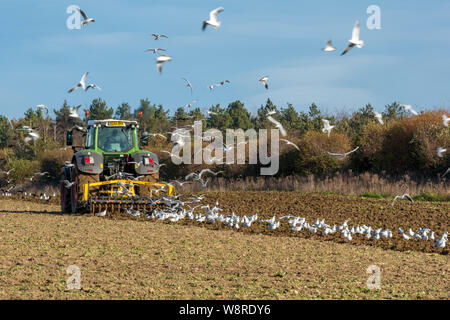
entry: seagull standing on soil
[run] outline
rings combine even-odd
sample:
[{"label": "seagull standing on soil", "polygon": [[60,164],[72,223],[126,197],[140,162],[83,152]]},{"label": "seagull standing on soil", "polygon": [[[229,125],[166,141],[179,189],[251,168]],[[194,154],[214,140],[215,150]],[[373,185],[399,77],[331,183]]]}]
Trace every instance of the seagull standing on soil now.
[{"label": "seagull standing on soil", "polygon": [[334,125],[332,126],[330,125],[329,120],[325,119],[322,119],[322,120],[324,124],[324,129],[323,127],[322,132],[326,132],[328,133],[328,137],[330,137],[331,130],[335,127]]},{"label": "seagull standing on soil", "polygon": [[104,211],[96,213],[97,216],[102,217],[106,216],[107,210],[104,210]]},{"label": "seagull standing on soil", "polygon": [[82,77],[79,83],[78,83],[67,92],[70,93],[77,89],[77,88],[81,87],[85,90],[86,89],[86,85],[85,82],[86,78],[89,73],[90,72],[86,72]]},{"label": "seagull standing on soil", "polygon": [[225,9],[222,7],[218,7],[210,12],[209,17],[210,15],[209,20],[203,21],[202,30],[204,31],[208,25],[212,26],[215,29],[219,28],[221,24],[221,22],[217,20],[217,15]]},{"label": "seagull standing on soil", "polygon": [[355,46],[359,47],[357,48],[362,48],[365,42],[359,39],[360,35],[360,28],[359,21],[356,21],[355,25],[352,32],[352,38],[349,40],[347,41],[350,43],[346,48],[341,54],[341,56],[345,55],[349,50]]},{"label": "seagull standing on soil", "polygon": [[165,62],[171,61],[172,59],[172,58],[166,55],[162,54],[156,58],[157,64],[157,69],[160,74],[161,74],[162,70],[162,64]]},{"label": "seagull standing on soil", "polygon": [[263,77],[258,81],[263,83],[265,88],[268,89],[268,81],[269,77],[267,76],[265,76]]},{"label": "seagull standing on soil", "polygon": [[326,47],[322,49],[322,51],[327,52],[331,52],[336,51],[336,48],[332,46],[332,44],[331,40],[328,40],[326,44]]},{"label": "seagull standing on soil", "polygon": [[286,136],[287,134],[286,130],[284,128],[280,122],[276,121],[273,117],[269,116],[267,116],[267,119],[275,125],[275,127],[279,129],[281,134],[283,135],[281,136]]}]

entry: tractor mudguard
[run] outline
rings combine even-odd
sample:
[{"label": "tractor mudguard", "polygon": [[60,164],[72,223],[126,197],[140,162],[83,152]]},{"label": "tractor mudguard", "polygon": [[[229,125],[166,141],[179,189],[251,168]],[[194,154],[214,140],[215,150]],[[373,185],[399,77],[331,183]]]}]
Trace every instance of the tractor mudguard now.
[{"label": "tractor mudguard", "polygon": [[83,151],[83,150],[78,152],[74,155],[76,159],[76,166],[79,171],[84,173],[93,174],[101,174],[103,171],[103,155],[99,153],[90,151]]},{"label": "tractor mudguard", "polygon": [[156,172],[158,172],[158,166],[159,164],[157,155],[150,152],[138,152],[140,153],[133,154],[132,157],[134,162],[139,163],[139,165],[135,165],[135,170],[138,175],[147,175],[152,174]]}]

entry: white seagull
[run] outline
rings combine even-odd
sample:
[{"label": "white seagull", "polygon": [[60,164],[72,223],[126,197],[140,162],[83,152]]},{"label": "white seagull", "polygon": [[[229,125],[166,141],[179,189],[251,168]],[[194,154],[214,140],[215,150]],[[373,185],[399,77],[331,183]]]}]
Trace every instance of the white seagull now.
[{"label": "white seagull", "polygon": [[394,198],[392,204],[393,207],[395,201],[399,199],[404,199],[406,198],[413,203],[414,203],[414,202],[411,196],[407,194],[403,194],[405,195],[399,196],[399,195]]},{"label": "white seagull", "polygon": [[267,119],[271,122],[279,129],[281,134],[283,135],[281,136],[286,136],[287,134],[286,130],[284,128],[281,123],[277,121],[273,118],[271,116],[267,116]]},{"label": "white seagull", "polygon": [[384,123],[382,119],[382,114],[377,112],[378,111],[374,111],[375,117],[376,119],[377,117],[378,122],[383,125]]},{"label": "white seagull", "polygon": [[323,127],[322,132],[326,132],[328,133],[328,137],[330,136],[331,130],[335,127],[334,125],[332,126],[330,125],[329,120],[325,119],[322,119],[322,120],[324,124],[324,129]]},{"label": "white seagull", "polygon": [[97,89],[101,91],[102,89],[98,86],[95,84],[90,84],[87,86],[86,87],[85,91],[87,91],[89,89]]},{"label": "white seagull", "polygon": [[162,54],[156,58],[157,64],[157,69],[160,74],[162,71],[162,64],[165,62],[171,61],[172,59],[172,58],[166,55]]},{"label": "white seagull", "polygon": [[360,35],[360,28],[359,21],[356,21],[355,25],[352,32],[352,38],[349,40],[347,41],[350,43],[341,54],[341,56],[345,55],[349,50],[355,46],[359,47],[357,48],[362,48],[365,42],[359,39]]},{"label": "white seagull", "polygon": [[331,40],[328,40],[325,48],[322,49],[322,51],[327,52],[331,52],[336,51],[336,48],[332,46],[332,44]]},{"label": "white seagull", "polygon": [[88,17],[85,12],[80,9],[77,9],[82,16],[84,20],[81,22],[82,26],[86,26],[87,24],[91,22],[95,22],[96,21],[92,18],[88,18]]},{"label": "white seagull", "polygon": [[348,156],[350,154],[358,150],[359,148],[359,146],[354,149],[348,152],[341,154],[337,153],[333,153],[329,152],[327,153],[332,156],[336,156],[344,158]]},{"label": "white seagull", "polygon": [[413,110],[411,105],[402,105],[400,106],[404,107],[405,110],[410,112],[415,115],[419,115],[418,114],[415,110]]},{"label": "white seagull", "polygon": [[442,118],[444,126],[447,127],[448,127],[449,122],[450,118],[450,117],[447,117],[444,113],[442,117]]},{"label": "white seagull", "polygon": [[79,114],[78,113],[78,109],[82,106],[81,105],[71,108],[70,109],[69,117],[74,118],[80,118]]},{"label": "white seagull", "polygon": [[267,82],[269,78],[270,77],[266,76],[263,77],[258,81],[263,83],[265,88],[268,89],[268,82]]},{"label": "white seagull", "polygon": [[450,166],[446,171],[441,177],[443,177],[447,175],[450,171]]},{"label": "white seagull", "polygon": [[280,139],[280,141],[286,142],[288,145],[292,145],[293,146],[299,151],[300,151],[299,147],[295,144],[288,140],[284,139]]},{"label": "white seagull", "polygon": [[222,7],[218,7],[210,12],[210,16],[209,20],[205,21],[203,21],[202,30],[204,31],[208,25],[212,26],[215,29],[219,28],[221,24],[221,22],[217,20],[217,15],[225,9]]},{"label": "white seagull", "polygon": [[38,106],[37,104],[37,109],[44,110],[45,110],[48,115],[48,107],[44,105],[40,104]]},{"label": "white seagull", "polygon": [[25,143],[28,143],[30,141],[35,141],[39,139],[40,137],[39,133],[31,129],[32,130],[28,131],[28,135],[24,140]]},{"label": "white seagull", "polygon": [[78,83],[67,92],[70,93],[77,89],[77,88],[82,87],[84,89],[86,89],[86,85],[85,82],[86,78],[89,73],[90,72],[86,72],[82,77],[79,83]]},{"label": "white seagull", "polygon": [[144,51],[146,51],[146,52],[150,51],[154,53],[155,54],[159,51],[166,51],[165,49],[159,48],[150,48]]},{"label": "white seagull", "polygon": [[181,78],[186,81],[187,84],[185,85],[190,88],[191,93],[192,95],[193,89],[192,85],[188,79],[184,78]]},{"label": "white seagull", "polygon": [[437,153],[438,157],[442,158],[443,157],[443,153],[444,153],[448,150],[445,148],[440,147],[437,149]]},{"label": "white seagull", "polygon": [[102,217],[106,216],[107,210],[104,210],[104,211],[96,213],[97,216]]},{"label": "white seagull", "polygon": [[155,39],[153,40],[159,40],[161,37],[168,38],[166,35],[162,34],[158,34],[152,33],[152,35]]}]

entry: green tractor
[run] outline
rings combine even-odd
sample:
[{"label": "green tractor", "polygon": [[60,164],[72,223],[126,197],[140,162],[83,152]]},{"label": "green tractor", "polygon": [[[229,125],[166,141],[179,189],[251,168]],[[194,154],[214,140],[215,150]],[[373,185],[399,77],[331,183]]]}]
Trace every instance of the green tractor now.
[{"label": "green tractor", "polygon": [[[166,186],[158,183],[159,177],[159,165],[157,155],[139,147],[148,145],[149,133],[143,132],[139,137],[139,127],[137,121],[111,120],[89,120],[87,130],[78,126],[78,130],[82,130],[86,138],[84,146],[73,146],[73,128],[69,130],[66,137],[66,144],[73,147],[74,153],[71,163],[66,163],[63,170],[60,188],[61,195],[61,210],[65,213],[73,213],[82,212],[87,210],[93,212],[99,210],[118,211],[125,205],[134,205],[135,208],[147,205],[155,189],[161,190]],[[169,195],[173,192],[170,185],[166,191]]]}]

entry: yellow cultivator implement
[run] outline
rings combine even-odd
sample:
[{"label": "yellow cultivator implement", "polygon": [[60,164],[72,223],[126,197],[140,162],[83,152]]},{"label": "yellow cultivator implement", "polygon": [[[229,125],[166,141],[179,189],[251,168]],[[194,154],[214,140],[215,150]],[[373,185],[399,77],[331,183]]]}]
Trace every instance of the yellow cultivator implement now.
[{"label": "yellow cultivator implement", "polygon": [[[116,180],[87,183],[81,186],[83,191],[82,200],[91,212],[99,212],[105,210],[111,213],[127,209],[131,207],[137,210],[152,210],[155,206],[161,204],[158,200],[160,192],[164,192],[164,194],[170,197],[173,193],[173,186],[154,182],[139,181],[123,179],[124,180]],[[149,191],[146,197],[139,196],[139,188],[145,188]]]}]

